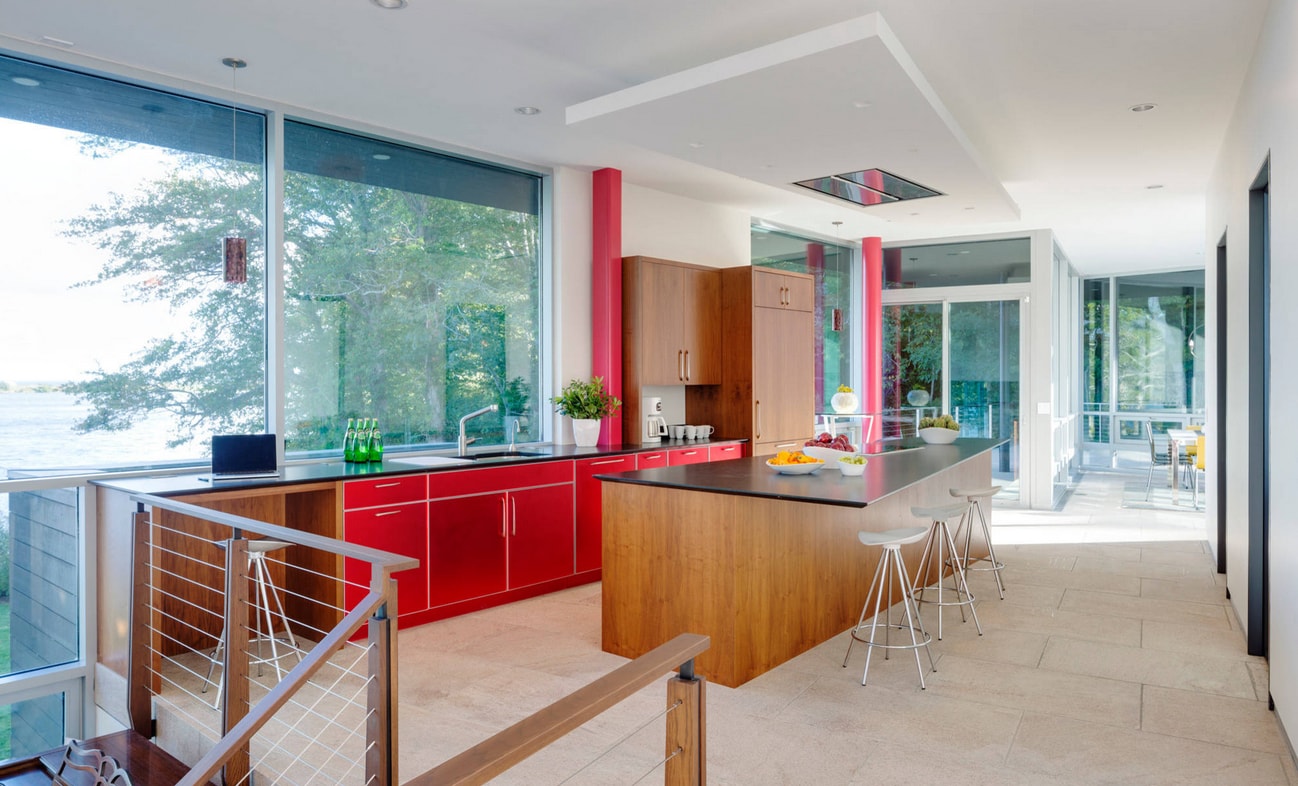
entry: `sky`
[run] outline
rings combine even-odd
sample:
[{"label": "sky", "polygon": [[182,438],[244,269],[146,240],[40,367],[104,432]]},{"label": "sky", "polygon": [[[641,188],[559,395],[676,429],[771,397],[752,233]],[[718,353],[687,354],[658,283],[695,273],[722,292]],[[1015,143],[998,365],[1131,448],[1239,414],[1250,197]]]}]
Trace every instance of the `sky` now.
[{"label": "sky", "polygon": [[139,146],[106,158],[93,160],[80,154],[75,134],[56,128],[0,119],[0,250],[0,298],[5,316],[4,339],[0,341],[0,381],[25,383],[73,381],[95,368],[115,369],[146,343],[147,336],[164,335],[183,323],[162,304],[126,304],[121,288],[111,283],[73,290],[75,283],[93,278],[102,266],[107,252],[61,235],[67,220],[111,198],[112,192],[157,177],[166,171],[166,155],[161,150]]}]

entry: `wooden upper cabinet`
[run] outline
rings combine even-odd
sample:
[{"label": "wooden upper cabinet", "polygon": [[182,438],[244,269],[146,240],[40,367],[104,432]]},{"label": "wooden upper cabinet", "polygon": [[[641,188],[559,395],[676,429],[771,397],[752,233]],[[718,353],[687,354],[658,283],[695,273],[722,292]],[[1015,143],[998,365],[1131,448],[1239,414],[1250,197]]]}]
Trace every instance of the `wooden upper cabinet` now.
[{"label": "wooden upper cabinet", "polygon": [[813,318],[811,313],[787,308],[758,308],[753,309],[752,330],[754,359],[752,381],[753,409],[753,441],[758,443],[780,440],[805,440],[812,425],[815,411],[814,390],[815,367]]},{"label": "wooden upper cabinet", "polygon": [[625,362],[638,366],[632,372],[639,386],[711,385],[720,383],[720,278],[717,270],[643,257],[628,257],[623,260],[623,309]]},{"label": "wooden upper cabinet", "polygon": [[753,306],[759,307],[775,308],[798,311],[813,312],[815,307],[814,282],[810,277],[787,275],[775,270],[754,268],[752,272],[753,280]]}]

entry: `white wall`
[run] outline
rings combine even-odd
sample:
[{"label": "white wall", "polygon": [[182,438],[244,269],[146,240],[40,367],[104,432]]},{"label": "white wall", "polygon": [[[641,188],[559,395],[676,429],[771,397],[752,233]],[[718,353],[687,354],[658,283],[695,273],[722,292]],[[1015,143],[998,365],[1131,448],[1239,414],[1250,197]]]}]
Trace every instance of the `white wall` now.
[{"label": "white wall", "polygon": [[[1241,621],[1247,625],[1247,533],[1247,479],[1261,468],[1248,466],[1246,441],[1248,420],[1261,414],[1247,412],[1247,360],[1251,337],[1247,335],[1248,303],[1248,190],[1269,152],[1270,156],[1271,238],[1270,327],[1274,361],[1271,367],[1272,406],[1278,423],[1284,424],[1290,397],[1280,392],[1298,390],[1298,364],[1282,362],[1298,330],[1298,312],[1286,306],[1298,297],[1298,269],[1292,262],[1298,254],[1298,223],[1290,219],[1298,213],[1294,184],[1298,182],[1298,70],[1298,0],[1276,0],[1269,10],[1250,71],[1234,113],[1210,183],[1206,211],[1205,257],[1207,261],[1208,314],[1214,313],[1217,294],[1215,284],[1215,248],[1223,232],[1228,232],[1227,358],[1215,358],[1216,327],[1210,320],[1208,378],[1223,372],[1227,380],[1227,556],[1227,581],[1232,603]],[[1270,477],[1270,689],[1279,717],[1288,730],[1298,730],[1298,623],[1291,613],[1289,600],[1298,592],[1298,536],[1294,520],[1298,505],[1298,486],[1292,479],[1298,463],[1286,439],[1271,442]],[[1215,474],[1209,460],[1207,509],[1215,509]],[[1214,433],[1215,391],[1208,387],[1209,434]]]},{"label": "white wall", "polygon": [[592,195],[591,172],[561,167],[553,173],[549,195],[553,229],[550,246],[552,258],[550,302],[553,316],[551,339],[541,344],[552,348],[548,386],[542,389],[551,391],[537,407],[552,413],[551,434],[555,442],[573,442],[569,420],[555,413],[547,401],[570,379],[590,376],[592,361],[591,322],[592,318]]}]

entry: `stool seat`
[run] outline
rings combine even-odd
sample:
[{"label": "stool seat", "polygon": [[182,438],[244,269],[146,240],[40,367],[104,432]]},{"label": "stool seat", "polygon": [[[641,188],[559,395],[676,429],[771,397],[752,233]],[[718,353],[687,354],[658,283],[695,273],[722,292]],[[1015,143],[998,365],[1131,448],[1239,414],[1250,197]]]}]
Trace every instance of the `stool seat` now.
[{"label": "stool seat", "polygon": [[951,489],[950,493],[952,497],[962,498],[966,498],[972,501],[976,498],[984,498],[994,496],[1002,490],[1002,486],[997,485],[993,486],[979,488]]},{"label": "stool seat", "polygon": [[969,506],[968,502],[958,502],[945,505],[923,507],[913,506],[910,513],[917,518],[935,521],[943,521],[961,516],[966,512]]},{"label": "stool seat", "polygon": [[916,542],[924,537],[927,532],[927,527],[909,527],[876,532],[866,531],[860,531],[857,536],[861,543],[867,546],[897,546]]},{"label": "stool seat", "polygon": [[[247,545],[247,552],[250,554],[264,554],[281,549],[286,548],[292,544],[287,542],[264,539],[258,539],[256,540],[248,540]],[[215,545],[223,551],[226,547],[226,541],[217,541]]]}]

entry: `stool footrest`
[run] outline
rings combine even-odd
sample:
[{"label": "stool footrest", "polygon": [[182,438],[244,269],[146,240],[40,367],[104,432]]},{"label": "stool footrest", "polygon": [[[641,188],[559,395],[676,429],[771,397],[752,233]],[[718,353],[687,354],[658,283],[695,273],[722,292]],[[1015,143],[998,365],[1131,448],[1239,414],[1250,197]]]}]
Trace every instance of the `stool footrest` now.
[{"label": "stool footrest", "polygon": [[917,626],[893,623],[894,624],[880,624],[875,626],[880,633],[887,629],[898,630],[915,634],[917,641],[913,643],[906,643],[898,644],[874,642],[869,635],[862,636],[858,635],[858,631],[863,631],[872,626],[864,625],[854,629],[849,633],[853,639],[869,646],[887,649],[913,649],[928,646],[931,641],[931,635],[921,628]]}]

